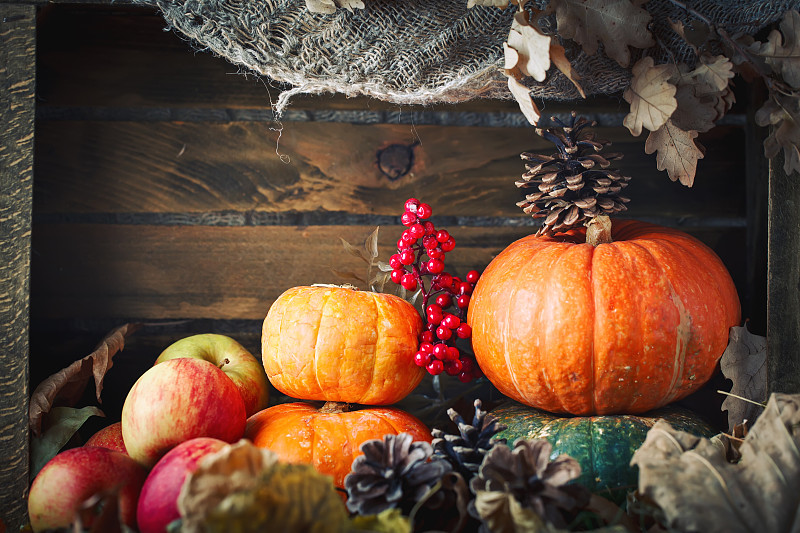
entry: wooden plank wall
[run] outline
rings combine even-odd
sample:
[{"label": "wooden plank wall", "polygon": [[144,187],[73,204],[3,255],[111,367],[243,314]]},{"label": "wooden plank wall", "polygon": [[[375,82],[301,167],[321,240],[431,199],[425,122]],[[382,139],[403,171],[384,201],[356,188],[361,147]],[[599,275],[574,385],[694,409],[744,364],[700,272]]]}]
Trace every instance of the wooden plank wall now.
[{"label": "wooden plank wall", "polygon": [[28,442],[29,316],[30,262],[33,172],[35,69],[35,7],[0,3],[0,85],[3,97],[0,109],[0,240],[0,355],[0,474],[0,530],[17,531],[25,524],[27,510],[23,496],[27,494],[29,451]]},{"label": "wooden plank wall", "polygon": [[[459,245],[447,260],[456,273],[483,268],[504,246],[534,229],[532,220],[514,205],[521,197],[513,182],[525,171],[518,154],[526,150],[551,150],[528,126],[512,101],[486,101],[426,107],[399,106],[367,99],[332,96],[298,97],[280,121],[275,121],[270,107],[279,89],[205,52],[194,52],[186,41],[167,31],[158,14],[147,8],[47,5],[40,14],[39,73],[32,276],[32,384],[90,350],[105,331],[130,319],[150,324],[134,337],[106,382],[107,409],[113,417],[126,388],[168,342],[192,332],[215,331],[231,334],[257,352],[260,323],[272,301],[285,289],[299,284],[343,282],[330,269],[365,271],[360,262],[343,251],[339,237],[358,244],[379,224],[381,257],[387,260],[400,233],[399,218],[405,199],[413,195],[433,205],[435,223],[452,231]],[[708,151],[692,190],[671,182],[644,151],[644,136],[636,139],[620,126],[626,102],[607,97],[574,104],[545,102],[544,113],[566,113],[571,107],[600,121],[599,135],[614,142],[608,149],[626,154],[619,167],[631,176],[629,216],[684,228],[709,244],[726,261],[743,297],[744,316],[752,319],[756,333],[763,325],[764,294],[752,292],[746,272],[766,257],[758,245],[747,247],[748,215],[744,113],[734,111],[722,125],[700,139]],[[414,154],[409,171],[400,177],[378,159],[382,150],[395,145]]]}]

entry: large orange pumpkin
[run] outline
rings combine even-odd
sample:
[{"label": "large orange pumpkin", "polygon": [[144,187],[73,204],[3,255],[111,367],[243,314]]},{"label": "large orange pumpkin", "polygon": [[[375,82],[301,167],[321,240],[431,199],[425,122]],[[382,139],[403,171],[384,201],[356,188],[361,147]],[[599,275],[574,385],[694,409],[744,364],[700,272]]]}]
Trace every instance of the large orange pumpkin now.
[{"label": "large orange pumpkin", "polygon": [[421,381],[425,370],[415,364],[414,359],[423,325],[420,315],[411,304],[393,295],[332,286],[305,286],[288,289],[271,306],[263,323],[262,340],[262,357],[267,376],[275,388],[292,398],[378,405],[395,403],[409,394]]},{"label": "large orange pumpkin", "polygon": [[429,430],[418,418],[398,409],[386,407],[376,407],[347,411],[345,404],[327,403],[320,408],[303,401],[276,405],[253,415],[247,421],[245,437],[259,447],[274,451],[282,460],[293,463],[312,464],[319,472],[333,476],[336,487],[343,487],[345,477],[351,470],[353,460],[361,454],[360,446],[365,440],[380,439],[387,434],[410,433],[415,441],[423,440],[429,442],[433,439]]},{"label": "large orange pumpkin", "polygon": [[481,277],[472,296],[468,316],[476,358],[485,375],[504,394],[524,404],[551,412],[581,415],[628,413],[642,413],[687,396],[710,378],[727,344],[729,328],[740,323],[740,307],[733,281],[719,258],[707,246],[683,232],[636,221],[613,221],[612,242],[595,245],[586,244],[585,227],[551,237],[530,235],[511,244],[492,261]]}]

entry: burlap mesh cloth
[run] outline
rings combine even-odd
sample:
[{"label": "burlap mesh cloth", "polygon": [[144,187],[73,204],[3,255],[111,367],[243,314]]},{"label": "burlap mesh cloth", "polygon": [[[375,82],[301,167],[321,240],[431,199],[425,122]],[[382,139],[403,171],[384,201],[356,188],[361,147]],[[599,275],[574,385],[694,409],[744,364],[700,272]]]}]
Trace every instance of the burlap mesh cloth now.
[{"label": "burlap mesh cloth", "polygon": [[[294,93],[340,92],[350,96],[365,95],[389,102],[412,104],[452,103],[480,97],[510,98],[505,76],[501,72],[504,42],[507,38],[516,6],[505,8],[478,6],[468,9],[466,0],[364,0],[365,10],[339,9],[332,15],[309,13],[303,0],[149,0],[158,6],[169,25],[191,39],[198,48],[204,48],[247,70],[293,87],[283,92],[276,106],[280,112]],[[799,0],[759,1],[714,0],[684,1],[732,35],[753,34],[780,19],[785,11],[798,8]],[[587,94],[613,94],[627,87],[631,67],[623,68],[603,54],[602,44],[596,55],[588,56],[574,42],[564,41],[568,56]],[[656,57],[656,63],[675,59],[693,64],[694,57],[668,24],[668,18],[687,22],[692,19],[684,10],[667,0],[652,0],[644,5],[653,17],[651,29],[658,44],[646,52]],[[580,96],[569,81],[553,67],[542,84],[528,79],[534,98],[569,100]],[[642,52],[633,49],[631,66]],[[555,33],[553,21],[544,31]],[[546,0],[538,0],[539,8],[547,4]]]}]

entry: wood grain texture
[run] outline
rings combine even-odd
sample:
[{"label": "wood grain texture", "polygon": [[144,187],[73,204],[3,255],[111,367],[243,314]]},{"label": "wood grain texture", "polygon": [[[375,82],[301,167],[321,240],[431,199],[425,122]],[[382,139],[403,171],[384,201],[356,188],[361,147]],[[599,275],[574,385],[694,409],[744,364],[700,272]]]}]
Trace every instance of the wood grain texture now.
[{"label": "wood grain texture", "polygon": [[[180,227],[70,224],[35,226],[33,276],[36,281],[32,305],[38,317],[135,317],[149,319],[187,318],[263,319],[272,301],[285,290],[293,286],[317,283],[342,283],[349,281],[335,275],[330,269],[348,270],[366,276],[366,263],[346,253],[340,241],[340,237],[354,244],[361,244],[374,227],[341,226],[291,227],[277,226],[255,227]],[[447,256],[454,274],[483,266],[512,239],[529,232],[529,228],[462,228],[457,231],[458,249]],[[400,232],[399,226],[380,231],[380,256],[387,260]]]},{"label": "wood grain texture", "polygon": [[[311,226],[305,227],[271,226],[248,227],[144,226],[93,224],[34,224],[34,245],[32,306],[38,318],[132,318],[153,320],[202,318],[217,319],[263,319],[272,301],[286,289],[298,285],[351,282],[334,274],[331,269],[354,272],[362,277],[366,276],[366,263],[346,253],[339,238],[360,246],[374,226]],[[462,276],[470,269],[482,270],[496,254],[513,241],[531,232],[527,227],[458,227],[449,229],[457,241],[457,248],[446,256],[447,271]],[[704,231],[695,234],[713,247],[743,246],[744,228],[736,232]],[[383,226],[379,233],[380,258],[386,261],[394,251],[402,226]]]},{"label": "wood grain texture", "polygon": [[[320,210],[379,215],[398,215],[405,197],[416,196],[433,205],[438,215],[526,217],[515,203],[524,197],[514,184],[526,169],[518,154],[528,150],[552,153],[552,146],[527,128],[458,127],[379,124],[359,125],[330,122],[285,122],[279,128],[273,123],[240,122],[220,123],[81,121],[46,121],[38,124],[36,200],[38,213],[155,213],[221,211],[308,212]],[[633,178],[625,194],[631,198],[628,215],[683,217],[745,217],[744,136],[741,128],[719,126],[703,137],[709,155],[700,162],[695,186],[691,189],[670,181],[665,173],[656,171],[654,157],[644,154],[643,139],[633,138],[625,128],[597,128],[597,135],[613,142],[605,151],[620,151],[626,156],[614,166]],[[413,145],[413,164],[408,174],[393,181],[378,168],[377,152],[393,144]]]},{"label": "wood grain texture", "polygon": [[0,8],[0,84],[3,104],[0,109],[0,243],[0,351],[0,438],[0,518],[11,530],[17,530],[26,522],[27,510],[25,500],[28,487],[28,464],[29,460],[27,411],[28,403],[28,345],[29,294],[33,159],[35,68],[35,7],[3,4]]},{"label": "wood grain texture", "polygon": [[767,310],[768,388],[768,392],[800,393],[800,355],[797,348],[800,344],[800,231],[800,184],[795,176],[787,176],[783,169],[783,153],[770,160],[769,171]]}]

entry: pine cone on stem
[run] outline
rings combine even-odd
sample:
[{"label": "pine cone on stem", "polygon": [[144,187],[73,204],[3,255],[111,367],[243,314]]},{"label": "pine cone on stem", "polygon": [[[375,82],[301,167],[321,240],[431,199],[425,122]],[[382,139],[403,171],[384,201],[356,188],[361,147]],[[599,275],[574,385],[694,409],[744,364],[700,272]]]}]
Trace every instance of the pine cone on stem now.
[{"label": "pine cone on stem", "polygon": [[480,465],[488,451],[497,443],[504,444],[506,439],[492,441],[492,437],[506,428],[494,418],[488,415],[487,411],[482,410],[482,402],[478,398],[474,402],[475,412],[470,425],[452,408],[447,411],[448,415],[458,428],[458,434],[449,434],[439,429],[433,429],[432,433],[434,438],[432,442],[435,456],[444,458],[458,471],[467,482],[478,473]]},{"label": "pine cone on stem", "polygon": [[567,230],[600,215],[612,215],[625,210],[629,199],[619,194],[631,178],[621,175],[617,170],[609,169],[611,161],[623,158],[621,153],[610,153],[603,156],[598,153],[610,142],[603,140],[597,140],[594,133],[586,130],[586,126],[595,126],[596,122],[579,117],[572,111],[569,125],[554,117],[550,117],[557,127],[537,128],[536,133],[556,145],[559,150],[551,155],[523,152],[520,157],[526,161],[526,171],[515,185],[522,189],[537,189],[516,204],[535,218],[544,218],[543,225],[536,234],[551,236],[558,232]]}]

